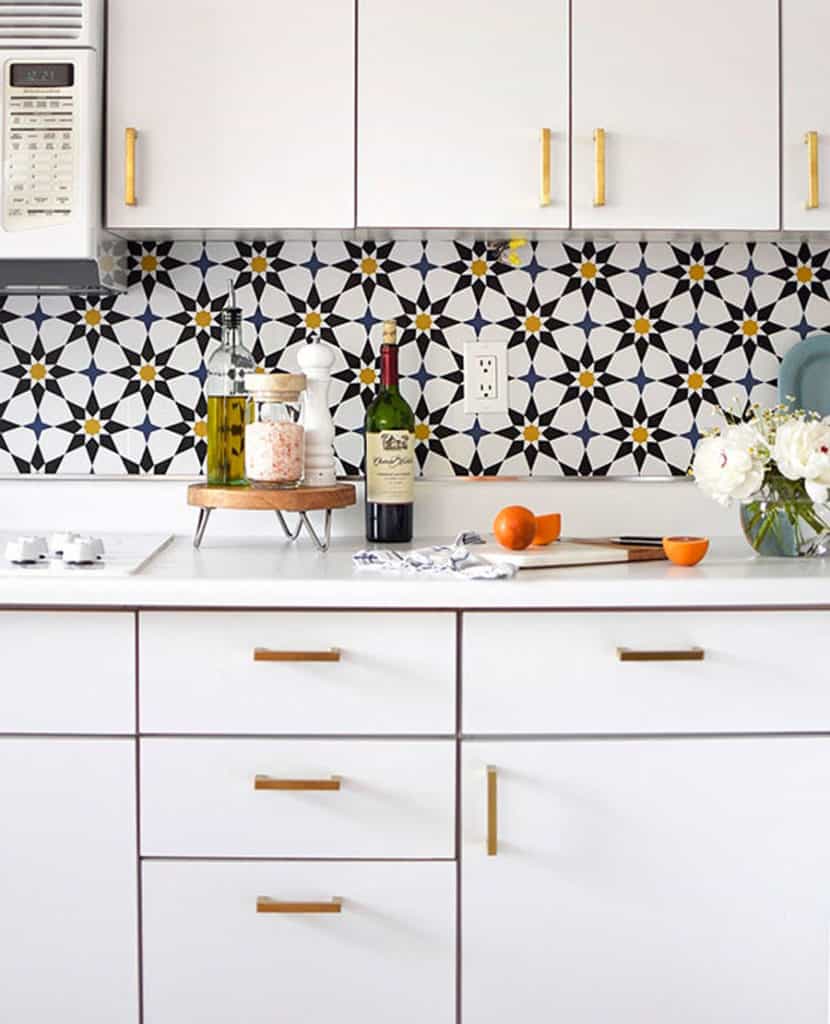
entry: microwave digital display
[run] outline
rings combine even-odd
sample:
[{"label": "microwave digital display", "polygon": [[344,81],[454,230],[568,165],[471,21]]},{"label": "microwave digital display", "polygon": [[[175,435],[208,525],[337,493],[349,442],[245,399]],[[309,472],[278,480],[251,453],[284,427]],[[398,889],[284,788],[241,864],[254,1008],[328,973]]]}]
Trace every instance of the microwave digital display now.
[{"label": "microwave digital display", "polygon": [[10,83],[12,87],[28,87],[57,88],[73,86],[74,80],[74,66],[70,63],[16,63],[11,65],[11,74]]}]

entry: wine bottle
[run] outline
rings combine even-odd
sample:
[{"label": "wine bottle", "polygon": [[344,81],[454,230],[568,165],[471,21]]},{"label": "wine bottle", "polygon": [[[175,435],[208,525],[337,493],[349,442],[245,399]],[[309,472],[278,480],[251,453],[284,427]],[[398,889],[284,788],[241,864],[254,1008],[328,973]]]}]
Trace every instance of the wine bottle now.
[{"label": "wine bottle", "polygon": [[399,391],[398,354],[395,321],[386,321],[383,327],[383,342],[381,348],[381,379],[379,391],[367,410],[365,419],[366,529],[367,540],[386,543],[403,543],[411,540],[413,532],[414,476],[414,413]]}]

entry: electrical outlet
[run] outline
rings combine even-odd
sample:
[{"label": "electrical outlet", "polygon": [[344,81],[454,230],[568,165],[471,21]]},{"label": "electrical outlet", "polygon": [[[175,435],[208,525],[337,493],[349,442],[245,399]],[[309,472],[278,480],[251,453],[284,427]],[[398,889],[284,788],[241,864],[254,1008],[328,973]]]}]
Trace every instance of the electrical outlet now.
[{"label": "electrical outlet", "polygon": [[478,341],[464,343],[464,412],[478,415],[490,413],[507,413],[508,406],[507,342],[506,341]]}]

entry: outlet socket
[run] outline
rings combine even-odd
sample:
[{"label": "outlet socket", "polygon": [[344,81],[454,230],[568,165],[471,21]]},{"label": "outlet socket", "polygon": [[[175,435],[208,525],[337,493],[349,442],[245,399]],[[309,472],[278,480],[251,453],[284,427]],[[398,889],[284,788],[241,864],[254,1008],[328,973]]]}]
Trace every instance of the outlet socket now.
[{"label": "outlet socket", "polygon": [[507,341],[477,341],[464,343],[464,409],[467,413],[479,415],[490,413],[507,413],[508,404]]}]

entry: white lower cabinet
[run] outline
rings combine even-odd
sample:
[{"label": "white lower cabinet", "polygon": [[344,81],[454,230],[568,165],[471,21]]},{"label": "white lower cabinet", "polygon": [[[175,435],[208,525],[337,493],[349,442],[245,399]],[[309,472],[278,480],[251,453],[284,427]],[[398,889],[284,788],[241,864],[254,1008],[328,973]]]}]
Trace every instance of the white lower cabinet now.
[{"label": "white lower cabinet", "polygon": [[[827,1024],[830,921],[830,737],[463,742],[462,938],[463,1020],[466,1024],[551,1024],[666,1024],[783,1024]],[[487,766],[496,770],[496,791],[488,802]],[[498,844],[495,854],[487,854],[488,823]]]},{"label": "white lower cabinet", "polygon": [[[144,918],[144,1024],[181,1024],[187,1020],[207,1024],[297,1024],[347,1024],[455,1024],[455,865],[451,863],[287,862],[180,862],[146,861],[143,866]],[[279,912],[257,912],[262,898],[283,909]]]},{"label": "white lower cabinet", "polygon": [[0,1013],[3,1024],[138,1024],[137,886],[135,780],[135,741],[124,739],[5,739],[0,740]]}]

